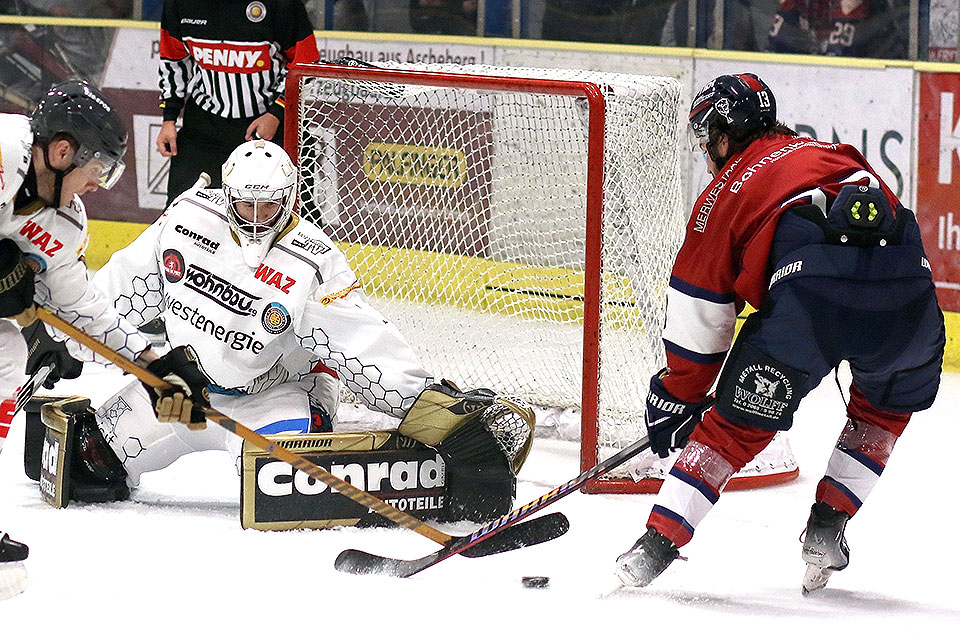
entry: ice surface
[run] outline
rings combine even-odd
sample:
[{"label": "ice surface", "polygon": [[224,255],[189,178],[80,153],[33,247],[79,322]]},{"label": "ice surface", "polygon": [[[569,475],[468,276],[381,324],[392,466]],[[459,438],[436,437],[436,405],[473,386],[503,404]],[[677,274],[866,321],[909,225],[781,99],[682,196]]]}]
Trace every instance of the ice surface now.
[{"label": "ice surface", "polygon": [[[348,546],[394,557],[418,558],[436,549],[436,544],[408,530],[244,531],[239,526],[239,482],[232,459],[220,452],[194,454],[146,477],[131,501],[98,506],[72,505],[61,511],[47,506],[22,471],[22,421],[16,421],[0,460],[0,527],[30,546],[30,585],[24,594],[0,603],[0,638],[59,637],[107,639],[168,637],[267,638],[302,637],[489,638],[635,638],[692,637],[698,639],[960,637],[960,565],[955,470],[960,454],[960,374],[947,374],[935,408],[917,415],[905,433],[873,495],[847,529],[852,564],[816,596],[801,597],[800,583],[804,570],[798,542],[818,480],[844,420],[842,402],[833,380],[827,380],[802,404],[790,437],[802,474],[798,481],[782,487],[725,494],[683,553],[690,561],[676,563],[646,590],[618,589],[613,562],[640,534],[654,496],[568,496],[554,506],[568,515],[572,529],[564,537],[537,547],[480,559],[452,558],[408,580],[338,574],[332,567],[336,555]],[[519,479],[518,506],[578,474],[575,443],[539,439]],[[81,389],[103,401],[112,388],[87,371],[83,379],[62,384],[67,392]],[[521,576],[550,575],[548,590],[523,589]],[[457,536],[475,529],[475,525],[440,526]]]}]

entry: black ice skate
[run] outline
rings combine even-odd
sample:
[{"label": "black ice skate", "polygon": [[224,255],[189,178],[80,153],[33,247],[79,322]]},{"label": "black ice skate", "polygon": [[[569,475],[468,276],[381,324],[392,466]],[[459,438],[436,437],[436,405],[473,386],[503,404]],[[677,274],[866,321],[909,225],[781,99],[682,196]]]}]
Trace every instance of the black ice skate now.
[{"label": "black ice skate", "polygon": [[635,544],[631,549],[618,557],[616,573],[625,586],[645,587],[663,572],[679,555],[679,550],[670,540],[652,527],[648,527],[647,531]]},{"label": "black ice skate", "polygon": [[26,588],[27,576],[23,562],[28,556],[28,546],[13,540],[6,534],[0,531],[0,600],[12,597],[22,592]]},{"label": "black ice skate", "polygon": [[849,550],[845,539],[844,530],[850,515],[835,509],[823,502],[816,502],[812,507],[803,538],[802,559],[808,564],[802,583],[802,593],[805,595],[824,588],[833,572],[845,569],[849,562]]}]

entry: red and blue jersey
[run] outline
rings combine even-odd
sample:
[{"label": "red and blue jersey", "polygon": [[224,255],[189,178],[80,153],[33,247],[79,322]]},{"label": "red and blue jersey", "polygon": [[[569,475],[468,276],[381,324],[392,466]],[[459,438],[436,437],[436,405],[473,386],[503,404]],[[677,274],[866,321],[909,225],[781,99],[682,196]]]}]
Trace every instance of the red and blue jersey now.
[{"label": "red and blue jersey", "polygon": [[712,386],[732,342],[737,315],[747,303],[758,309],[768,292],[772,271],[769,261],[771,246],[781,213],[794,204],[816,204],[826,213],[840,189],[846,184],[856,183],[881,188],[895,211],[898,201],[893,192],[879,180],[861,153],[852,146],[778,134],[755,141],[742,154],[733,155],[698,198],[688,222],[684,242],[674,264],[667,296],[667,316],[663,336],[669,372],[664,381],[667,390],[684,402],[702,399]]}]

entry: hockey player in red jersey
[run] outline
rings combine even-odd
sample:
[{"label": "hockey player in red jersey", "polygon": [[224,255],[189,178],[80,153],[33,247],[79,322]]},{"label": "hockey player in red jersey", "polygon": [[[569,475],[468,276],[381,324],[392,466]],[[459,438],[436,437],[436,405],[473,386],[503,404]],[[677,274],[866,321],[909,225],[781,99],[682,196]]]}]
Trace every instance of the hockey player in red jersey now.
[{"label": "hockey player in red jersey", "polygon": [[[854,147],[800,137],[776,119],[776,103],[770,88],[754,74],[722,75],[703,88],[695,98],[688,118],[714,179],[697,200],[671,274],[663,339],[668,366],[651,379],[646,418],[652,450],[662,456],[682,446],[682,451],[663,484],[647,523],[647,532],[617,562],[618,576],[628,586],[646,586],[669,566],[716,501],[729,478],[770,442],[776,431],[789,429],[799,401],[844,359],[853,373],[846,420],[818,488],[803,540],[804,594],[823,587],[832,572],[846,567],[849,556],[843,529],[873,488],[912,413],[930,407],[938,390],[944,346],[944,325],[914,214],[904,208]],[[736,318],[747,302],[758,310],[748,318],[731,350]],[[715,396],[707,397],[719,373]]]}]

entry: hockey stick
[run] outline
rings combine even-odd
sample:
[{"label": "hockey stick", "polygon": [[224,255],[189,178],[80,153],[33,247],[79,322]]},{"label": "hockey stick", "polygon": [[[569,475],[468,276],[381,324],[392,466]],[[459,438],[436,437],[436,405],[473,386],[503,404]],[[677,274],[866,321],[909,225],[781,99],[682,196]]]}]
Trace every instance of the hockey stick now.
[{"label": "hockey stick", "polygon": [[385,574],[400,577],[409,577],[453,555],[459,554],[506,529],[507,531],[518,522],[584,486],[588,481],[613,469],[650,447],[649,438],[645,436],[571,480],[491,523],[466,536],[461,536],[438,551],[418,559],[411,560],[393,559],[368,553],[360,550],[350,549],[341,552],[335,563],[335,568],[341,571],[357,574]]},{"label": "hockey stick", "polygon": [[53,365],[47,364],[39,368],[18,390],[14,412],[14,415],[20,411],[32,397],[42,385],[53,369]]},{"label": "hockey stick", "polygon": [[[277,459],[288,463],[345,496],[403,527],[407,528],[444,546],[452,544],[455,538],[392,506],[373,495],[354,486],[301,456],[285,448],[212,408],[204,408],[207,419],[234,433]],[[147,384],[159,389],[169,388],[170,384],[115,351],[79,329],[42,308],[38,308],[37,317],[43,321]],[[548,522],[543,518],[537,521],[538,525],[509,531],[507,535],[468,557],[478,557],[540,543],[550,540],[566,532],[566,527],[560,525],[566,522],[566,518],[559,514],[564,520],[561,524],[556,517]]]}]

